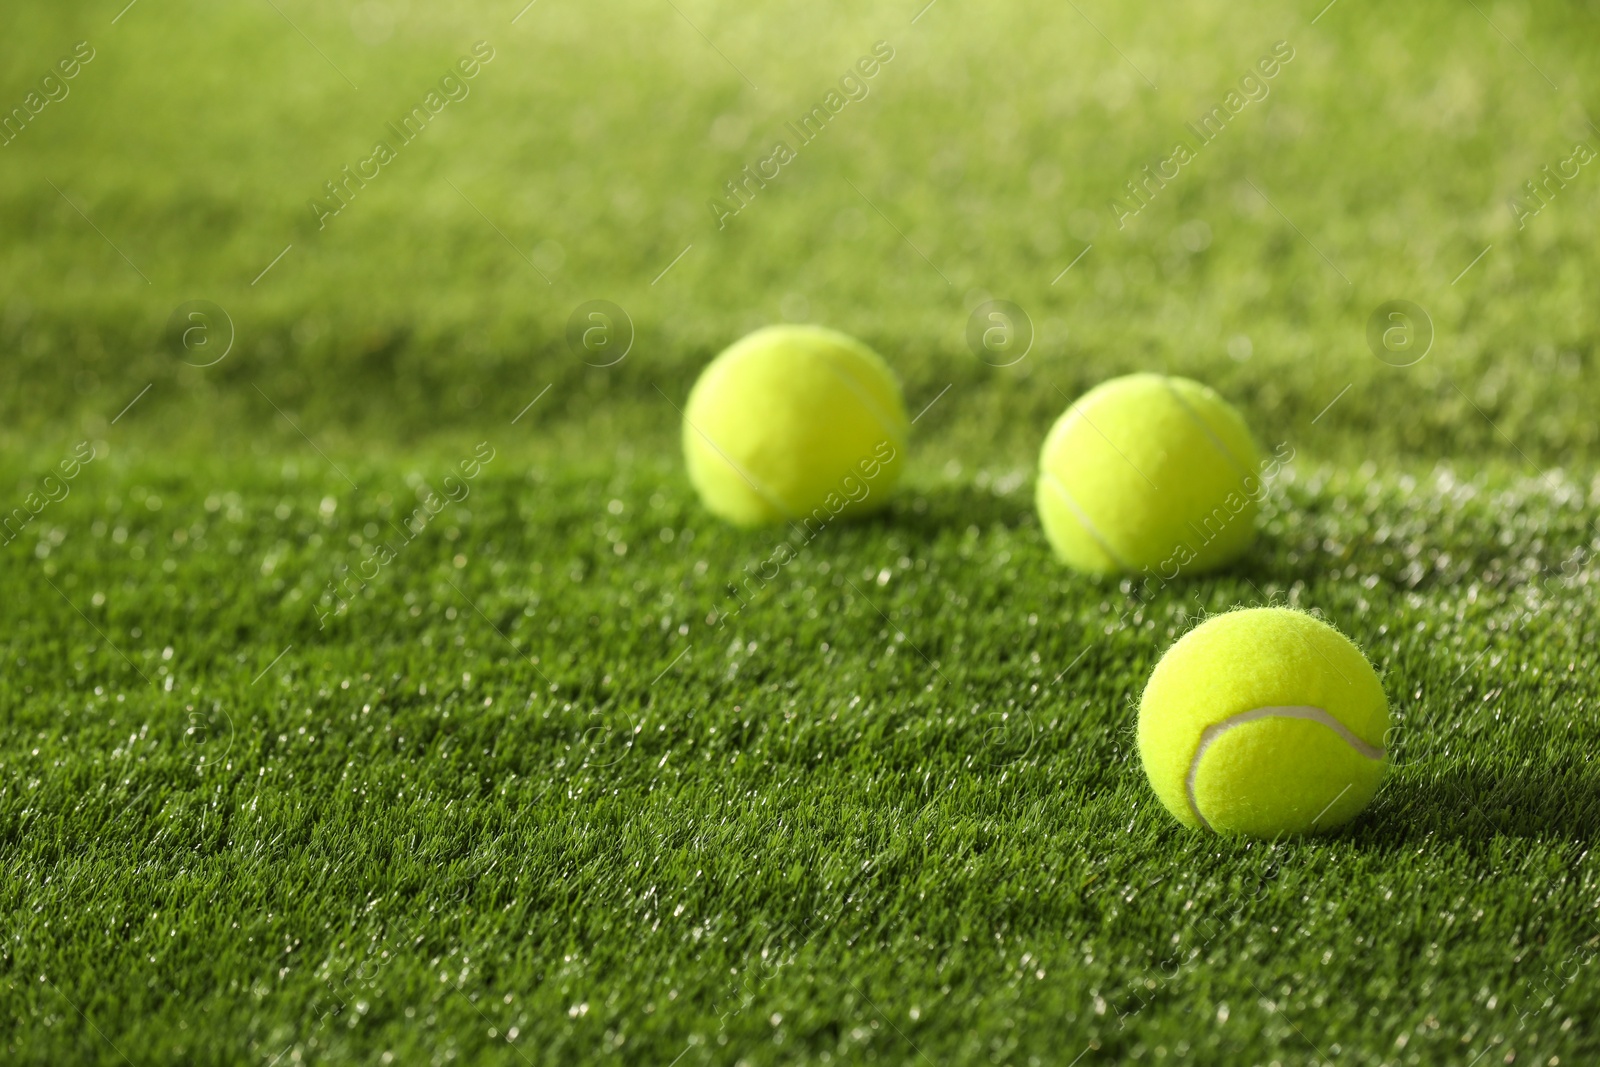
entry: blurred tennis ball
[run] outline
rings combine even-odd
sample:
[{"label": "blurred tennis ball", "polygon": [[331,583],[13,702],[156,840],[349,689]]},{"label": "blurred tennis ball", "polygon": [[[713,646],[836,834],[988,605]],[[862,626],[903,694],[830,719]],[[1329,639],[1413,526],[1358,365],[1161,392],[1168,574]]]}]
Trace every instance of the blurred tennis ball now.
[{"label": "blurred tennis ball", "polygon": [[1239,556],[1253,542],[1261,485],[1259,450],[1239,413],[1212,389],[1185,378],[1143,373],[1106,381],[1085,394],[1062,415],[1048,435],[1041,453],[1035,500],[1045,533],[1060,558],[1076,569],[1097,575],[1152,569],[1166,579],[1216,568]]},{"label": "blurred tennis ball", "polygon": [[841,333],[821,327],[786,325],[760,329],[727,348],[707,366],[691,391],[684,413],[683,444],[689,477],[708,510],[741,526],[814,519],[823,524],[842,514],[862,514],[881,507],[901,473],[909,426],[899,385],[888,365],[867,346]]}]

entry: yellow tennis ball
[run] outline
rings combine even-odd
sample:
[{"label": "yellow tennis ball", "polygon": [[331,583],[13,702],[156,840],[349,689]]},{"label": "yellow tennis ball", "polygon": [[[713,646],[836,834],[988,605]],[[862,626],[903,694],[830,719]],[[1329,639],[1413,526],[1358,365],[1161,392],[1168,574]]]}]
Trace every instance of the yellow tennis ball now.
[{"label": "yellow tennis ball", "polygon": [[1144,691],[1138,716],[1138,747],[1145,772],[1161,803],[1182,823],[1219,832],[1267,837],[1327,830],[1349,821],[1371,801],[1386,768],[1385,736],[1389,723],[1387,699],[1378,677],[1358,647],[1332,627],[1304,612],[1279,608],[1236,610],[1213,617],[1178,640],[1158,663]]},{"label": "yellow tennis ball", "polygon": [[882,506],[901,473],[909,426],[899,385],[888,365],[867,346],[839,332],[813,326],[784,325],[760,329],[727,348],[706,367],[691,392],[684,413],[683,446],[690,479],[709,511],[744,527],[775,522],[799,522],[812,532],[844,513],[860,514]]},{"label": "yellow tennis ball", "polygon": [[1166,580],[1218,567],[1241,555],[1253,541],[1259,501],[1263,491],[1259,450],[1239,413],[1210,388],[1185,378],[1143,373],[1106,381],[1085,394],[1060,417],[1047,437],[1041,453],[1035,501],[1046,536],[1061,559],[1076,569],[1096,575],[1145,571]]}]

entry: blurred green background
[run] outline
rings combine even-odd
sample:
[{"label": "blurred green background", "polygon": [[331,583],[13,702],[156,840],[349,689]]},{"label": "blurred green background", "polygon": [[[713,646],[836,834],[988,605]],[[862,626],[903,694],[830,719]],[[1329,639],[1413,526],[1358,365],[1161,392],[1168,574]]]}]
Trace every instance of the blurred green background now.
[{"label": "blurred green background", "polygon": [[[1540,466],[1596,454],[1593,271],[1600,170],[1590,165],[1520,230],[1506,201],[1596,133],[1594,90],[1580,80],[1600,59],[1594,4],[1333,4],[1189,3],[1176,10],[1145,5],[765,3],[757,7],[701,1],[584,3],[140,3],[14,4],[0,46],[0,100],[16,104],[80,39],[96,57],[0,156],[0,384],[6,441],[20,447],[102,428],[148,382],[156,385],[119,429],[141,444],[300,442],[263,393],[333,451],[362,451],[505,423],[548,384],[541,424],[670,448],[677,418],[655,389],[679,398],[710,355],[753,326],[786,319],[824,322],[864,337],[903,375],[913,412],[954,384],[918,428],[927,448],[1024,465],[1067,398],[1108,375],[1153,367],[1202,378],[1241,404],[1266,439],[1298,438],[1315,455],[1514,456],[1506,437]],[[321,230],[308,204],[480,40],[495,56],[428,128]],[[854,101],[722,230],[707,205],[746,164],[753,165],[880,40],[895,54]],[[1282,40],[1295,58],[1124,230],[1109,203]],[[591,298],[621,305],[638,333],[628,359],[609,369],[586,367],[563,338],[569,314]],[[975,358],[964,337],[969,313],[987,297],[1020,304],[1037,331],[1032,354],[1000,369]],[[1395,298],[1427,310],[1438,336],[1423,362],[1400,370],[1373,359],[1364,335],[1370,313]],[[177,305],[199,298],[223,307],[237,332],[229,358],[205,371],[178,362],[164,326]]]}]

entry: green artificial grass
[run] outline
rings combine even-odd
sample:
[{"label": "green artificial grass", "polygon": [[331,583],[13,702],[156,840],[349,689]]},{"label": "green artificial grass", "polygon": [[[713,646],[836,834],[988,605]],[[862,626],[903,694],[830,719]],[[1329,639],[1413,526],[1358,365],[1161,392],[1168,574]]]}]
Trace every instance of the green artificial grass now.
[{"label": "green artificial grass", "polygon": [[[351,464],[357,492],[317,456],[168,467],[106,456],[7,553],[3,754],[6,1059],[13,1062],[269,1062],[286,1050],[308,1062],[627,1062],[932,1061],[1087,1061],[1467,1063],[1479,1052],[1578,1063],[1594,1053],[1596,919],[1594,653],[1593,486],[1437,469],[1402,475],[1297,468],[1270,500],[1259,552],[1228,574],[1166,585],[1144,601],[1055,566],[1017,472],[921,473],[880,519],[826,531],[765,583],[780,532],[734,532],[703,515],[674,464],[612,457],[550,463],[505,449],[409,543],[395,530],[456,461]],[[1269,845],[1183,831],[1153,800],[1131,747],[1134,702],[1161,650],[1204,614],[1262,602],[1315,607],[1365,647],[1394,701],[1393,773],[1369,813],[1334,837]],[[323,593],[383,542],[399,551],[343,608]]]},{"label": "green artificial grass", "polygon": [[[1600,483],[1594,275],[1600,172],[1589,162],[1521,219],[1507,205],[1584,143],[1600,149],[1592,3],[1043,4],[722,2],[212,3],[13,4],[0,37],[0,109],[18,105],[80,40],[95,54],[0,155],[0,525],[0,864],[0,1062],[13,1063],[971,1064],[1585,1064],[1600,1054],[1596,607]],[[1185,832],[1154,801],[1132,747],[1135,702],[1162,650],[1209,613],[1270,602],[1317,610],[1367,650],[1392,700],[1392,775],[1362,818],[1324,838],[1253,843]],[[1195,376],[1236,403],[1267,450],[1296,454],[1269,495],[1258,548],[1231,570],[1146,590],[1076,576],[1052,560],[1031,505],[1033,466],[1047,426],[1094,382],[1139,369]],[[814,320],[871,342],[901,374],[916,422],[906,483],[880,517],[830,528],[775,568],[784,530],[738,532],[707,517],[683,478],[676,411],[705,360],[751,327]],[[322,229],[309,205],[482,40],[493,57]],[[1119,230],[1113,201],[1284,40],[1294,52],[1269,83]],[[883,41],[893,51],[853,101],[725,223],[708,206]],[[1027,357],[1004,367],[968,347],[969,316],[990,298],[1020,304],[1036,332]],[[568,345],[573,310],[601,298],[625,309],[634,347],[607,368]],[[1374,358],[1368,320],[1395,299],[1422,306],[1435,336],[1419,363]],[[175,309],[204,299],[231,323],[197,345]]]},{"label": "green artificial grass", "polygon": [[[1506,203],[1583,141],[1600,151],[1597,20],[1590,4],[1336,3],[1187,3],[1179,11],[1107,3],[990,5],[898,3],[607,0],[605,4],[521,3],[138,3],[111,24],[122,3],[89,5],[19,4],[0,46],[0,101],[18,101],[80,39],[98,49],[70,90],[0,153],[0,215],[8,252],[0,262],[0,393],[11,398],[6,435],[25,442],[62,418],[106,421],[149,380],[173,383],[146,414],[185,440],[277,418],[252,387],[354,444],[478,426],[503,389],[533,394],[551,381],[580,416],[602,404],[658,404],[657,385],[681,397],[706,359],[749,328],[784,318],[834,325],[880,349],[923,401],[949,384],[985,396],[980,441],[1000,433],[1026,454],[1066,401],[1106,377],[1153,367],[1201,378],[1250,408],[1265,437],[1301,433],[1347,384],[1354,402],[1316,425],[1339,455],[1505,453],[1473,404],[1540,463],[1597,458],[1592,252],[1600,238],[1600,171],[1589,163],[1520,228]],[[309,203],[352,167],[481,39],[496,53],[468,85],[321,229]],[[1295,57],[1121,230],[1111,203],[1249,75],[1280,40]],[[203,377],[174,360],[166,324],[176,306],[200,298],[223,307],[236,328],[234,353]],[[564,342],[569,315],[592,298],[623,306],[638,333],[633,356],[607,373],[584,366]],[[991,368],[967,349],[967,316],[986,296],[1017,302],[1036,326],[1035,350],[1016,368]],[[1365,326],[1378,305],[1402,298],[1427,309],[1438,337],[1428,359],[1402,371],[1370,358]],[[895,54],[809,145],[789,131],[880,40]],[[797,156],[722,229],[707,204],[781,139]],[[974,433],[953,406],[918,424],[937,437]]]}]

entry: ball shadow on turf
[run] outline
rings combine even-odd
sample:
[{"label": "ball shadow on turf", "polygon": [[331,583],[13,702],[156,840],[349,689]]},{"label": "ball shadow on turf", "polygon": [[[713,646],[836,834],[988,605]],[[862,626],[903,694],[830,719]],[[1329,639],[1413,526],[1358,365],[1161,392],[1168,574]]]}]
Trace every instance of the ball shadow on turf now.
[{"label": "ball shadow on turf", "polygon": [[851,521],[849,525],[868,527],[893,527],[927,541],[943,534],[959,534],[971,525],[981,530],[998,526],[1013,530],[1038,524],[1031,494],[1019,491],[1008,494],[997,493],[969,484],[951,484],[916,490],[899,489],[885,509]]},{"label": "ball shadow on turf", "polygon": [[1578,766],[1553,766],[1529,761],[1512,768],[1431,766],[1424,770],[1394,769],[1368,813],[1352,824],[1351,836],[1362,844],[1409,847],[1428,840],[1476,840],[1487,842],[1498,836],[1593,843],[1600,839],[1600,771]]}]

